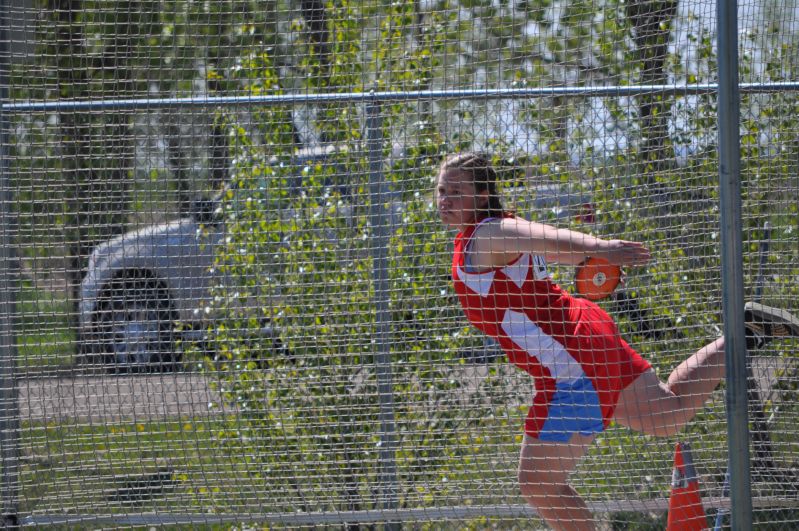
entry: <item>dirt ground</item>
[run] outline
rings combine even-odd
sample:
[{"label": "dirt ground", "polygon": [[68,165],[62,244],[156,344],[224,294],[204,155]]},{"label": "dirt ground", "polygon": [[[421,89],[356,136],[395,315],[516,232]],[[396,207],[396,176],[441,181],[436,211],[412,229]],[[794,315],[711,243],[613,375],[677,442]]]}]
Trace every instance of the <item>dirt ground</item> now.
[{"label": "dirt ground", "polygon": [[113,422],[124,420],[146,421],[165,418],[198,417],[219,414],[219,407],[209,407],[210,403],[218,404],[217,396],[210,388],[205,376],[187,373],[168,373],[164,374],[119,376],[83,376],[72,378],[43,378],[18,380],[20,416],[22,422],[45,423],[73,422],[88,423]]},{"label": "dirt ground", "polygon": [[[18,379],[20,418],[21,422],[44,423],[76,422],[81,423],[103,423],[123,421],[149,421],[163,419],[213,416],[222,412],[218,397],[209,384],[207,376],[189,373],[165,373],[146,375],[89,375],[73,377],[51,377]],[[786,361],[776,358],[755,358],[753,364],[754,374],[763,400],[772,398],[769,393],[778,377],[779,371],[785,368]],[[459,380],[468,384],[457,393],[457,398],[473,402],[478,394],[488,368],[468,366],[460,369]],[[516,383],[507,397],[510,403],[529,400],[532,390],[528,380],[520,377],[510,368],[505,377]]]}]

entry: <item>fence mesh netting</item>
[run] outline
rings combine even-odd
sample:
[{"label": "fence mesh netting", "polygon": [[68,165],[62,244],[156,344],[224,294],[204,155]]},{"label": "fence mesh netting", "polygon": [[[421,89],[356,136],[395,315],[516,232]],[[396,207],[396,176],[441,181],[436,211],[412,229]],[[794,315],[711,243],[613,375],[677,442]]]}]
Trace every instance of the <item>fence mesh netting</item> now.
[{"label": "fence mesh netting", "polygon": [[[17,0],[3,3],[2,72],[3,307],[3,420],[2,444],[5,509],[25,525],[66,524],[92,527],[173,524],[308,526],[402,525],[420,529],[545,526],[521,494],[516,474],[526,417],[536,391],[533,379],[509,362],[499,343],[469,325],[452,285],[453,227],[442,224],[437,204],[439,167],[447,153],[484,152],[497,172],[503,205],[525,219],[607,238],[644,242],[653,255],[648,265],[625,268],[625,282],[599,304],[664,381],[682,360],[723,333],[720,243],[716,3],[708,0],[394,1]],[[743,266],[745,300],[799,311],[799,1],[741,0],[738,9]],[[676,441],[690,443],[710,526],[725,507],[729,453],[723,383],[678,436],[646,436],[614,423],[597,436],[569,480],[599,523],[613,529],[650,529],[665,526]],[[753,519],[762,530],[799,526],[798,341],[773,341],[749,359]],[[575,296],[574,265],[548,263],[552,280]]]}]

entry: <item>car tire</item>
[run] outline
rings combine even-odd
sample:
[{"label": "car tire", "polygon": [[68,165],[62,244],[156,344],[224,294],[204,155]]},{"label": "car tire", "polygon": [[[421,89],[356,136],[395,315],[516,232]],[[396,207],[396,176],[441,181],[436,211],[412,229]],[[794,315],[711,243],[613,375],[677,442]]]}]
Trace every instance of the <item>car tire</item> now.
[{"label": "car tire", "polygon": [[92,365],[101,364],[104,370],[114,373],[164,372],[176,370],[182,357],[177,347],[174,323],[176,316],[171,304],[168,291],[153,278],[127,278],[115,281],[100,299],[94,321],[94,331]]}]

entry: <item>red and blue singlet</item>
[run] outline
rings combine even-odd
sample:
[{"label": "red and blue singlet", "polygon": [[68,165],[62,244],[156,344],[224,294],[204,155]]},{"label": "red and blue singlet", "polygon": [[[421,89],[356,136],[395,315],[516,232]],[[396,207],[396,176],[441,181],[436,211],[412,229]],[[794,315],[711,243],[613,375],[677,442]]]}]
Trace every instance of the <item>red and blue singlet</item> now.
[{"label": "red and blue singlet", "polygon": [[620,392],[651,366],[621,338],[614,322],[608,314],[593,302],[572,296],[551,280],[543,257],[524,253],[508,265],[480,272],[469,272],[466,253],[472,236],[477,228],[489,218],[456,235],[452,269],[454,286],[466,316],[471,324],[499,342],[509,361],[533,377],[536,393],[525,423],[525,433],[542,440],[567,442],[574,433],[588,435],[603,431],[612,418]]}]

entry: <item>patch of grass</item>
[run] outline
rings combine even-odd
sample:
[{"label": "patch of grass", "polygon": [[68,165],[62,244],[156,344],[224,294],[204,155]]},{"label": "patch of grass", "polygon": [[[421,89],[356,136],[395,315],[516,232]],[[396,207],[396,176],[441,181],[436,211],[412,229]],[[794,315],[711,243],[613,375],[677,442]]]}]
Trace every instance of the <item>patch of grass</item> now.
[{"label": "patch of grass", "polygon": [[16,332],[18,356],[17,370],[23,374],[46,372],[69,369],[74,363],[76,348],[76,334],[71,316],[72,307],[67,298],[56,293],[38,289],[26,282],[21,287],[17,300],[18,327]]},{"label": "patch of grass", "polygon": [[[282,512],[287,508],[271,506],[269,492],[282,489],[283,495],[300,492],[294,482],[304,480],[276,473],[281,467],[269,468],[270,456],[291,454],[292,448],[260,447],[253,441],[243,441],[238,452],[229,443],[221,445],[216,437],[222,432],[229,433],[235,417],[221,417],[143,422],[128,421],[95,425],[62,423],[24,427],[22,436],[21,515],[59,514],[112,515],[151,513],[170,514],[222,514]],[[431,489],[429,503],[436,505],[470,501],[475,504],[521,504],[514,478],[518,441],[510,433],[506,442],[500,432],[487,432],[487,436],[463,441],[466,457],[447,464],[440,471],[449,481],[449,487],[436,494],[437,486],[428,481],[424,486]],[[620,488],[627,489],[622,478],[612,484],[596,480],[630,476],[609,474],[610,465],[618,467],[618,457],[601,456],[603,448],[618,447],[628,460],[637,462],[640,474],[658,477],[654,490],[666,489],[671,464],[664,461],[669,450],[667,443],[656,451],[649,447],[645,455],[638,455],[645,448],[632,441],[624,430],[612,430],[578,475],[580,485],[596,482],[588,493],[594,500],[618,495]],[[412,501],[421,502],[425,497],[416,492]],[[623,494],[633,497],[645,494],[639,491]],[[653,463],[648,460],[654,455],[662,458]],[[307,471],[308,462],[297,465]]]},{"label": "patch of grass", "polygon": [[210,514],[240,510],[245,507],[254,508],[258,502],[254,494],[259,490],[251,481],[252,474],[242,457],[219,451],[213,436],[222,421],[187,419],[145,423],[132,421],[98,425],[55,424],[24,427],[21,455],[21,501],[20,510],[21,514],[83,514],[92,515],[158,513],[197,513]]}]

